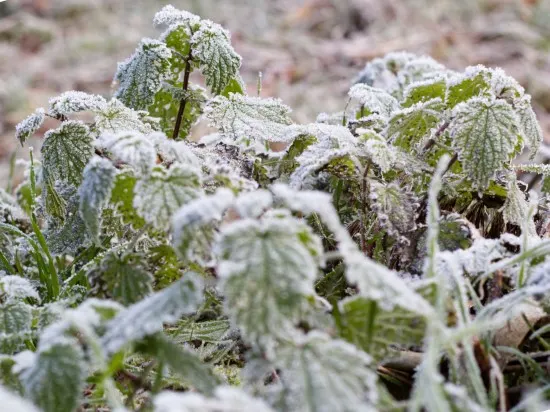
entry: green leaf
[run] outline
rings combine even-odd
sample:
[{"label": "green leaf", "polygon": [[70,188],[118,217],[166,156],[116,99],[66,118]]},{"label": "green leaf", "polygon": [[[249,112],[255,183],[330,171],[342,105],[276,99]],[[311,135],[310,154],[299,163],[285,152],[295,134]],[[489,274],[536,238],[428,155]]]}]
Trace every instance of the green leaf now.
[{"label": "green leaf", "polygon": [[127,106],[136,110],[144,110],[153,103],[155,94],[160,90],[163,81],[169,77],[170,65],[169,60],[172,56],[171,50],[161,41],[146,38],[142,40],[133,55],[123,62],[119,63],[117,72],[114,79],[119,82],[119,88],[114,95]]},{"label": "green leaf", "polygon": [[348,93],[349,97],[358,101],[361,106],[368,110],[369,114],[375,113],[384,116],[388,117],[395,111],[399,109],[399,103],[393,96],[385,91],[385,90],[369,86],[365,84],[360,83],[353,86]]},{"label": "green leaf", "polygon": [[284,410],[320,412],[324,411],[341,412],[370,411],[376,410],[377,393],[376,384],[376,373],[370,369],[371,357],[350,344],[340,340],[334,340],[324,334],[317,332],[310,332],[307,336],[303,337],[294,344],[281,345],[277,352],[275,363],[281,370],[282,379],[286,402]]},{"label": "green leaf", "polygon": [[458,151],[458,155],[463,167],[469,178],[478,189],[485,189],[488,185],[490,180],[499,169],[500,171],[510,159],[519,141],[519,135],[518,118],[512,107],[506,102],[501,100],[478,98],[473,98],[468,101],[457,106],[454,110],[454,118],[450,125],[453,147]]},{"label": "green leaf", "polygon": [[398,146],[407,151],[417,147],[423,141],[430,136],[431,130],[435,128],[442,119],[442,104],[440,99],[435,99],[424,103],[419,103],[394,113],[389,121],[386,133],[387,138],[393,145]]},{"label": "green leaf", "polygon": [[45,112],[43,108],[38,108],[33,114],[29,116],[21,122],[16,126],[16,132],[15,136],[20,142],[23,147],[28,138],[35,134],[42,125],[44,121],[45,117]]},{"label": "green leaf", "polygon": [[113,187],[116,174],[116,170],[110,161],[97,156],[92,158],[84,170],[84,176],[82,184],[79,189],[80,202],[79,207],[79,211],[89,233],[96,245],[99,245],[100,228],[101,224],[100,218],[102,209],[108,201]]},{"label": "green leaf", "polygon": [[230,39],[230,34],[219,25],[207,20],[203,20],[200,25],[200,29],[194,33],[190,41],[193,52],[193,59],[199,63],[202,74],[206,77],[206,84],[213,94],[220,95],[229,84],[238,74],[241,62],[241,57],[236,53],[231,44]]},{"label": "green leaf", "polygon": [[271,98],[265,99],[237,94],[230,94],[229,98],[218,96],[212,100],[206,110],[206,115],[212,125],[216,127],[226,136],[232,139],[237,143],[246,147],[255,142],[263,147],[267,142],[278,141],[288,141],[288,127],[292,122],[289,115],[291,110],[279,100]]},{"label": "green leaf", "polygon": [[12,353],[21,349],[21,343],[31,335],[32,315],[32,307],[28,304],[21,302],[12,302],[0,304],[0,346],[2,353]]},{"label": "green leaf", "polygon": [[139,345],[138,349],[154,356],[158,362],[169,367],[173,372],[179,376],[189,385],[204,393],[209,394],[213,393],[218,383],[218,381],[207,364],[202,362],[200,358],[195,354],[171,341],[166,337],[160,334],[147,337],[143,343]]},{"label": "green leaf", "polygon": [[395,183],[383,184],[372,182],[370,196],[372,209],[376,214],[380,222],[380,226],[386,229],[390,235],[398,237],[416,229],[416,214],[419,204],[413,193],[401,187]]},{"label": "green leaf", "polygon": [[68,121],[63,123],[58,129],[48,131],[45,135],[45,139],[41,151],[42,155],[43,173],[46,179],[60,180],[78,186],[82,179],[82,175],[84,168],[92,156],[94,151],[93,144],[93,139],[87,126],[83,123],[79,121]]},{"label": "green leaf", "polygon": [[122,311],[107,324],[107,329],[102,339],[103,345],[108,353],[114,353],[130,342],[140,340],[147,336],[160,332],[163,328],[163,323],[175,323],[181,316],[195,312],[203,297],[202,290],[203,286],[200,278],[192,272],[188,272],[181,279],[162,291],[155,293]]},{"label": "green leaf", "polygon": [[444,100],[447,88],[446,81],[444,78],[437,78],[419,82],[413,82],[405,91],[404,101],[402,104],[403,107],[410,107],[418,103],[424,103],[437,98]]},{"label": "green leaf", "polygon": [[127,131],[113,134],[105,133],[100,136],[99,141],[102,147],[113,155],[114,159],[129,165],[133,167],[138,174],[145,175],[149,175],[155,163],[156,157],[156,151],[150,137],[136,131]]},{"label": "green leaf", "polygon": [[474,67],[475,68],[467,68],[466,73],[458,76],[451,81],[448,87],[446,95],[445,102],[449,108],[453,108],[461,102],[465,102],[474,97],[483,96],[487,97],[491,95],[490,90],[491,86],[487,77],[487,72]]},{"label": "green leaf", "polygon": [[289,216],[265,216],[260,220],[246,219],[235,222],[222,228],[220,241],[217,248],[220,259],[218,274],[222,280],[226,311],[248,340],[266,347],[272,346],[276,338],[292,338],[295,334],[295,326],[306,312],[309,306],[307,298],[314,295],[313,283],[317,274],[317,265],[316,258],[321,252],[320,241],[303,222]]},{"label": "green leaf", "polygon": [[143,217],[145,221],[160,229],[165,229],[169,227],[171,218],[175,211],[185,204],[201,195],[199,170],[191,166],[179,164],[174,164],[168,169],[158,166],[153,169],[151,175],[138,181],[134,191],[140,195],[134,198],[134,206],[137,212]]},{"label": "green leaf", "polygon": [[377,165],[383,173],[390,171],[396,162],[397,154],[395,148],[387,143],[383,136],[373,131],[367,131],[367,133],[363,134],[360,139],[364,141],[364,150],[370,161]]},{"label": "green leaf", "polygon": [[238,73],[235,77],[231,78],[224,90],[222,91],[221,95],[225,97],[229,97],[232,93],[240,94],[244,95],[246,91],[246,87],[244,81]]},{"label": "green leaf", "polygon": [[108,296],[121,303],[126,306],[138,302],[152,292],[152,288],[153,276],[144,268],[145,264],[143,256],[137,253],[125,253],[120,255],[115,252],[109,252],[102,260],[98,267],[89,272],[88,276],[94,288],[98,288],[100,286],[106,290]]},{"label": "green leaf", "polygon": [[153,132],[151,125],[147,124],[143,118],[144,112],[139,112],[125,106],[122,102],[115,98],[114,98],[106,104],[106,106],[96,112],[95,121],[95,127],[100,134],[105,132],[116,134],[116,133],[134,131],[146,134]]},{"label": "green leaf", "polygon": [[175,332],[175,341],[179,343],[184,343],[194,341],[198,341],[210,343],[218,343],[226,336],[230,328],[230,324],[228,320],[217,320],[198,322],[191,320],[184,320]]},{"label": "green leaf", "polygon": [[120,173],[115,177],[114,186],[111,193],[110,204],[114,206],[114,213],[121,218],[123,224],[132,226],[136,230],[140,229],[145,223],[144,219],[138,214],[133,205],[135,194],[135,187],[137,183],[137,179],[132,170],[126,169]]},{"label": "green leaf", "polygon": [[84,361],[82,351],[78,348],[69,344],[55,344],[35,354],[32,366],[24,370],[20,376],[26,395],[45,412],[73,411],[77,407],[83,387],[85,375]]},{"label": "green leaf", "polygon": [[291,174],[299,165],[296,159],[307,149],[307,147],[315,143],[317,140],[314,136],[308,135],[301,135],[297,137],[287,149],[286,153],[280,161],[279,166],[279,172],[281,175],[286,174]]},{"label": "green leaf", "polygon": [[530,158],[534,159],[543,140],[543,133],[531,104],[531,96],[524,96],[518,105],[517,110],[519,117],[520,126],[522,131],[521,132],[523,139],[527,144],[530,150]]}]

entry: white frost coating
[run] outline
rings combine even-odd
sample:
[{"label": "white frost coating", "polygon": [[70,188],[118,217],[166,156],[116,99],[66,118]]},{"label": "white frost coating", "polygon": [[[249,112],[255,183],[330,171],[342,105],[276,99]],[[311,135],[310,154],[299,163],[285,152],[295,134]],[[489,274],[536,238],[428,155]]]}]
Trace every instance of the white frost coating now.
[{"label": "white frost coating", "polygon": [[219,25],[208,20],[201,21],[199,30],[194,33],[190,40],[190,44],[193,51],[193,59],[199,63],[200,69],[206,80],[206,85],[211,91],[215,95],[222,93],[231,80],[237,76],[241,63],[241,57],[236,53],[231,44],[229,32],[224,29]]},{"label": "white frost coating", "polygon": [[145,110],[153,103],[155,94],[159,91],[162,86],[162,82],[168,78],[170,65],[169,59],[172,57],[172,52],[164,43],[157,40],[145,38],[141,42],[132,56],[123,62],[119,63],[117,71],[115,75],[115,80],[119,82],[119,89],[115,92],[115,97],[122,101],[126,105],[136,110]]},{"label": "white frost coating", "polygon": [[114,181],[117,171],[110,161],[102,158],[98,156],[94,156],[85,168],[83,174],[83,181],[78,190],[80,199],[79,207],[79,211],[88,231],[98,246],[99,240],[101,211],[110,198],[112,189],[114,185]]},{"label": "white frost coating", "polygon": [[23,146],[27,139],[33,135],[40,128],[44,121],[45,117],[45,111],[43,108],[39,108],[32,114],[26,118],[16,126],[16,137],[20,142],[22,146]]},{"label": "white frost coating", "polygon": [[214,127],[218,128],[225,137],[229,137],[236,143],[246,148],[252,143],[257,142],[262,145],[268,142],[289,142],[288,127],[292,123],[289,116],[291,109],[279,100],[271,98],[265,99],[237,94],[231,94],[228,98],[221,96],[214,98],[205,109],[206,116]]},{"label": "white frost coating", "polygon": [[162,331],[164,323],[175,323],[181,316],[195,312],[203,298],[203,283],[199,276],[189,271],[181,279],[170,286],[146,298],[122,311],[108,323],[106,332],[102,338],[102,342],[106,352],[115,353],[129,342],[141,339],[149,335]]},{"label": "white frost coating", "polygon": [[419,56],[407,62],[401,70],[399,71],[397,76],[400,84],[403,86],[419,81],[439,76],[446,71],[445,67],[429,56]]},{"label": "white frost coating", "polygon": [[294,188],[298,188],[305,187],[308,180],[315,172],[335,159],[354,154],[356,150],[357,140],[346,127],[315,123],[303,126],[291,126],[293,138],[301,134],[313,136],[317,138],[317,142],[308,146],[301,155],[295,158],[299,165],[290,177],[290,185]]},{"label": "white frost coating", "polygon": [[273,201],[271,193],[267,190],[259,189],[259,190],[252,192],[241,194],[237,199],[234,206],[240,217],[247,218],[257,218],[268,209],[272,205]]},{"label": "white frost coating", "polygon": [[237,220],[221,228],[218,241],[215,245],[214,250],[219,262],[217,271],[225,298],[225,307],[232,321],[237,325],[248,340],[257,344],[268,353],[272,353],[278,339],[294,339],[300,332],[294,327],[311,308],[307,298],[315,295],[313,282],[317,275],[317,269],[322,251],[321,241],[304,222],[290,216],[286,210],[278,212],[264,215],[260,220],[250,219]]},{"label": "white frost coating", "polygon": [[56,117],[62,115],[66,115],[83,111],[97,111],[102,110],[106,106],[107,102],[102,96],[89,94],[81,91],[67,91],[60,95],[49,100],[49,114]]},{"label": "white frost coating", "polygon": [[518,186],[515,172],[508,175],[507,196],[503,208],[503,218],[505,223],[512,223],[522,227],[525,223],[527,226],[528,236],[537,236],[535,224],[532,218],[530,218],[529,213],[530,206],[526,198],[526,195]]},{"label": "white frost coating", "polygon": [[512,165],[512,168],[516,170],[520,170],[521,171],[534,173],[541,174],[545,176],[550,176],[550,164],[514,164],[516,165]]},{"label": "white frost coating", "polygon": [[182,164],[200,168],[201,162],[193,152],[192,147],[185,141],[176,141],[172,139],[168,139],[164,133],[158,132],[154,132],[147,137],[153,141],[159,155],[165,163],[170,163],[177,162]]},{"label": "white frost coating", "polygon": [[383,173],[384,173],[390,170],[396,162],[396,151],[393,146],[389,145],[385,139],[378,133],[368,130],[363,130],[365,131],[358,130],[358,133],[362,134],[362,138],[367,140],[363,143],[364,150],[370,160],[379,167]]},{"label": "white frost coating", "polygon": [[154,412],[274,412],[263,400],[254,398],[247,394],[241,389],[235,387],[223,386],[218,386],[215,391],[215,398],[208,398],[201,394],[188,392],[184,393],[164,391],[158,394],[154,399]]},{"label": "white frost coating", "polygon": [[9,299],[19,299],[32,298],[40,301],[40,297],[38,293],[34,287],[29,280],[17,275],[8,275],[0,278],[0,288],[2,292],[6,294]]},{"label": "white frost coating", "polygon": [[487,187],[491,178],[510,158],[515,149],[518,142],[519,126],[519,120],[517,115],[509,104],[502,100],[475,97],[456,106],[453,111],[454,118],[449,127],[453,140],[453,146],[458,151],[459,159],[476,188],[483,189]]},{"label": "white frost coating", "polygon": [[522,129],[522,135],[526,142],[530,150],[530,159],[534,159],[543,140],[543,133],[540,125],[537,119],[537,116],[531,105],[531,96],[525,94],[518,104],[516,109],[519,116],[520,125]]},{"label": "white frost coating", "polygon": [[147,136],[136,131],[126,131],[128,132],[110,133],[105,133],[101,134],[98,140],[98,145],[112,154],[115,159],[131,166],[139,173],[143,175],[149,175],[155,163],[156,156],[156,152],[152,142]]},{"label": "white frost coating", "polygon": [[148,134],[152,132],[152,126],[146,123],[142,119],[141,113],[125,106],[122,102],[115,98],[114,98],[101,110],[96,113],[95,121],[95,125],[100,134],[103,133],[116,133],[121,132],[136,131],[144,134]]},{"label": "white frost coating", "polygon": [[1,385],[0,387],[0,405],[2,405],[2,409],[6,411],[19,412],[39,412],[41,411],[30,402],[9,391]]},{"label": "white frost coating", "polygon": [[134,197],[133,205],[140,216],[155,227],[159,229],[168,229],[172,215],[183,205],[198,197],[203,193],[200,187],[201,177],[199,169],[189,165],[184,165],[175,163],[168,169],[158,166],[153,169],[150,175],[139,180],[135,187],[135,191],[138,195]]},{"label": "white frost coating", "polygon": [[397,273],[374,261],[362,254],[347,230],[341,223],[337,213],[332,204],[332,199],[330,195],[325,193],[312,191],[296,191],[283,184],[277,184],[270,187],[273,193],[291,208],[308,214],[315,213],[319,215],[329,230],[333,233],[346,264],[346,276],[349,281],[358,285],[361,295],[377,301],[384,309],[389,310],[396,306],[402,307],[412,312],[431,317],[434,313],[432,305],[414,291],[410,287]]},{"label": "white frost coating", "polygon": [[383,116],[389,117],[393,112],[399,109],[399,104],[397,100],[385,90],[369,86],[365,84],[360,83],[351,87],[348,94],[350,98],[357,100],[359,103],[371,112],[377,113]]},{"label": "white frost coating", "polygon": [[176,9],[173,5],[165,5],[160,11],[156,13],[154,17],[153,22],[155,26],[171,26],[175,24],[187,24],[191,25],[196,24],[200,22],[200,17],[189,12]]},{"label": "white frost coating", "polygon": [[378,394],[376,373],[368,367],[373,363],[371,357],[351,344],[337,339],[332,339],[329,335],[315,331],[299,338],[296,343],[289,345],[282,345],[278,348],[275,363],[283,371],[283,375],[289,383],[286,392],[286,404],[291,411],[342,412],[354,411],[371,412],[377,411]]}]

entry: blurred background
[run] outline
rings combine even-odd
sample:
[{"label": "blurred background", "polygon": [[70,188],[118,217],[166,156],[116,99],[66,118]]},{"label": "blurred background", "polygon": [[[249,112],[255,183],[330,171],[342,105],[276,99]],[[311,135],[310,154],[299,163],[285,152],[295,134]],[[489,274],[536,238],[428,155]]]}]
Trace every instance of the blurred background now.
[{"label": "blurred background", "polygon": [[231,31],[234,47],[243,56],[242,74],[251,91],[255,89],[259,70],[263,73],[263,96],[278,96],[294,109],[294,119],[300,122],[314,121],[318,113],[343,110],[347,91],[354,77],[367,61],[392,51],[404,50],[429,55],[454,69],[462,70],[466,66],[480,63],[492,67],[500,66],[517,79],[533,95],[534,105],[548,141],[550,141],[550,0],[171,0],[8,0],[0,4],[0,185],[6,180],[10,155],[16,150],[23,152],[14,137],[14,126],[36,108],[47,105],[49,97],[71,89],[110,96],[116,64],[130,55],[142,37],[159,35],[152,25],[153,14],[164,5],[170,4],[218,22]]}]

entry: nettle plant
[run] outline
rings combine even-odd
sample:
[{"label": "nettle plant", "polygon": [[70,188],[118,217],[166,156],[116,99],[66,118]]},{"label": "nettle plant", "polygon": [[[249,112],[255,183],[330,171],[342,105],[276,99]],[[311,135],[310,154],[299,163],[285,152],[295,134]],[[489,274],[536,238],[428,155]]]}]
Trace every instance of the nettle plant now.
[{"label": "nettle plant", "polygon": [[[45,134],[40,161],[31,155],[22,184],[1,192],[0,297],[0,398],[6,410],[55,412],[81,410],[229,411],[507,410],[543,410],[550,381],[548,376],[550,264],[546,197],[539,196],[516,177],[520,171],[548,175],[550,166],[513,162],[527,146],[534,158],[543,136],[524,88],[500,70],[472,66],[462,73],[449,70],[430,58],[399,52],[369,62],[351,87],[344,112],[320,115],[315,124],[299,125],[292,121],[289,108],[279,100],[246,94],[239,72],[241,59],[231,46],[229,34],[217,24],[167,5],[153,20],[166,31],[157,39],[144,39],[130,58],[118,66],[113,99],[72,91],[52,99],[48,109],[40,109],[17,126],[17,137],[23,145],[48,116],[59,123]],[[191,130],[204,119],[219,132],[191,140]],[[193,82],[201,78],[206,90]]]}]

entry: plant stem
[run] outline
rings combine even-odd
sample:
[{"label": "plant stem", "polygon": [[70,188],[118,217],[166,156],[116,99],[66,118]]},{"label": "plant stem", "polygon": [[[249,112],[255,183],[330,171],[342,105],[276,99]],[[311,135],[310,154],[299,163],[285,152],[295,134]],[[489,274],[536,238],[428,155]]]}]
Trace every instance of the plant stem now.
[{"label": "plant stem", "polygon": [[366,220],[368,208],[367,199],[369,187],[368,186],[368,175],[370,168],[371,163],[369,161],[365,167],[364,172],[362,178],[361,201],[362,206],[361,215],[361,229],[360,233],[361,241],[361,249],[364,254],[368,253],[367,252],[366,237],[365,233],[366,231]]},{"label": "plant stem", "polygon": [[[172,137],[174,140],[178,138],[185,109],[187,103],[187,99],[185,97],[181,99],[180,104],[179,110],[177,116],[173,134]],[[192,50],[191,47],[186,60],[185,70],[183,83],[182,87],[184,91],[188,91],[190,73],[191,73]]]}]

